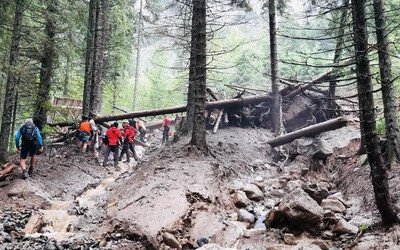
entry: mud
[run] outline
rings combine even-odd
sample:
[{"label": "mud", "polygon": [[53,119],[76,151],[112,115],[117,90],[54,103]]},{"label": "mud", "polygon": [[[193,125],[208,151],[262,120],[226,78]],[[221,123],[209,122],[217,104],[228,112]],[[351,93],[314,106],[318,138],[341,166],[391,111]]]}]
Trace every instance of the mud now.
[{"label": "mud", "polygon": [[[77,152],[75,146],[71,145],[52,150],[52,156],[45,155],[39,156],[38,167],[34,176],[25,180],[17,178],[1,183],[0,210],[9,213],[3,216],[8,220],[13,217],[11,210],[16,212],[14,234],[9,227],[4,237],[0,235],[0,246],[28,248],[55,246],[61,249],[95,248],[114,249],[170,249],[174,246],[184,249],[196,249],[207,240],[209,244],[200,249],[221,249],[225,248],[242,249],[372,249],[376,247],[396,249],[398,229],[394,228],[388,233],[378,226],[379,217],[374,206],[368,167],[360,163],[360,158],[354,155],[359,145],[359,132],[357,128],[347,127],[320,135],[333,149],[333,154],[317,172],[310,167],[316,159],[300,155],[292,159],[288,159],[288,153],[284,147],[273,149],[264,142],[273,136],[269,130],[236,128],[232,127],[207,136],[210,154],[205,156],[188,146],[185,138],[175,144],[161,145],[156,131],[148,149],[138,148],[142,162],[131,165],[121,164],[119,170],[110,165],[107,169],[100,166],[94,157]],[[245,210],[262,222],[270,209],[278,205],[285,193],[299,187],[315,183],[326,187],[330,194],[341,192],[349,205],[345,218],[356,226],[363,226],[363,230],[356,235],[334,235],[330,238],[324,238],[322,234],[315,236],[307,232],[294,232],[285,227],[265,228],[253,223],[238,221],[238,210],[233,202],[233,194],[241,190],[246,191],[250,184],[256,185],[262,192],[261,200],[249,200]],[[32,213],[40,213],[41,225],[37,231],[25,235],[23,231]],[[395,166],[390,172],[392,193],[396,195],[400,192],[399,167]],[[293,234],[292,242],[288,243],[287,234]]]}]

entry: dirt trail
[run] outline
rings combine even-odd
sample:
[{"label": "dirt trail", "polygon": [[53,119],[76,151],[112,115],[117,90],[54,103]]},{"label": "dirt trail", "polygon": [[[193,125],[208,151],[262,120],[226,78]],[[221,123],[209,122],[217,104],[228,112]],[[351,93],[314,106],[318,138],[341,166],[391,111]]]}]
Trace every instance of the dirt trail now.
[{"label": "dirt trail", "polygon": [[[280,203],[284,196],[297,188],[315,185],[326,188],[330,194],[346,193],[343,197],[349,205],[345,213],[345,219],[357,226],[371,225],[380,219],[373,207],[364,207],[372,202],[368,168],[357,165],[359,158],[353,155],[359,144],[359,132],[357,128],[347,127],[319,135],[333,150],[333,154],[318,172],[313,171],[314,160],[302,154],[288,159],[286,147],[273,149],[264,142],[273,136],[268,130],[233,128],[219,130],[217,134],[209,134],[207,138],[211,154],[205,157],[191,151],[184,140],[168,146],[160,146],[155,132],[155,142],[142,157],[142,162],[132,166],[121,164],[121,170],[115,171],[111,165],[108,170],[103,168],[93,159],[76,152],[73,146],[59,148],[52,152],[52,157],[44,156],[39,157],[40,168],[32,179],[22,180],[17,178],[3,185],[0,195],[0,215],[5,215],[0,220],[5,226],[0,229],[0,245],[24,248],[69,249],[91,248],[118,249],[170,249],[175,247],[185,249],[196,249],[206,241],[211,242],[200,249],[224,249],[219,247],[238,249],[317,249],[337,248],[372,249],[377,246],[388,247],[396,246],[392,239],[399,233],[395,228],[387,236],[379,229],[362,231],[360,235],[342,234],[326,238],[306,232],[292,235],[288,229],[276,227],[266,228],[263,221],[269,212]],[[35,217],[38,213],[42,223],[38,232],[24,234],[20,233]],[[242,193],[247,200],[240,210],[235,205],[235,195]],[[390,179],[394,194],[400,193],[400,181],[396,176]],[[399,170],[396,166],[390,175],[395,176]],[[3,230],[9,232],[9,236],[1,234]],[[360,189],[370,190],[361,194]]]}]

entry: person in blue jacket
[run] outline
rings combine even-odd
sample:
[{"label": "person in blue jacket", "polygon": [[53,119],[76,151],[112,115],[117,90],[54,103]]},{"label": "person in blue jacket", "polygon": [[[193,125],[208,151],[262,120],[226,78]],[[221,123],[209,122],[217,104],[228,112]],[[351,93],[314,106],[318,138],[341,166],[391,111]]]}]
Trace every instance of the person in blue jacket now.
[{"label": "person in blue jacket", "polygon": [[[26,178],[32,175],[35,161],[35,155],[39,146],[39,152],[43,152],[43,142],[38,128],[34,125],[33,120],[29,118],[28,120],[27,118],[25,124],[18,129],[15,140],[17,150],[20,154],[20,164],[23,172],[22,174],[22,178]],[[26,159],[28,155],[31,157],[30,162],[30,166],[28,172],[26,169]],[[22,143],[20,147],[20,139],[22,139]]]}]

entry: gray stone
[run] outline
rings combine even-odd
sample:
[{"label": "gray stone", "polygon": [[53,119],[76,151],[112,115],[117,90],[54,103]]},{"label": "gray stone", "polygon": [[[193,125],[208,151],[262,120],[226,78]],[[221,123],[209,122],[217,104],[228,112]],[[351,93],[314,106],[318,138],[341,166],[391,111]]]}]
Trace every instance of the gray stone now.
[{"label": "gray stone", "polygon": [[259,187],[253,184],[248,184],[243,187],[243,191],[246,193],[247,197],[251,200],[259,201],[259,200],[263,199],[263,194]]},{"label": "gray stone", "polygon": [[322,250],[329,250],[330,248],[329,244],[323,240],[317,239],[313,241],[312,240],[312,244],[319,246]]},{"label": "gray stone", "polygon": [[233,200],[234,205],[239,208],[245,207],[249,205],[251,201],[247,198],[246,194],[242,191],[236,191],[238,192],[234,193]]},{"label": "gray stone", "polygon": [[274,207],[276,202],[272,199],[269,199],[265,200],[264,204],[266,208],[270,209]]},{"label": "gray stone", "polygon": [[310,230],[312,232],[317,232],[314,230],[323,230],[323,224],[322,222],[323,218],[323,211],[322,207],[318,205],[318,203],[307,194],[302,189],[298,188],[287,194],[283,198],[279,206],[279,211],[290,221],[301,227],[301,228]]},{"label": "gray stone", "polygon": [[344,213],[346,212],[346,208],[343,204],[343,203],[336,199],[328,199],[330,198],[322,200],[321,205],[323,209],[330,210],[336,213]]},{"label": "gray stone", "polygon": [[340,219],[337,224],[333,227],[333,232],[337,233],[338,234],[357,234],[358,232],[358,227],[355,226],[351,224],[345,220],[344,219]]},{"label": "gray stone", "polygon": [[295,245],[297,244],[295,236],[292,234],[286,233],[283,235],[283,239],[286,244],[291,245]]},{"label": "gray stone", "polygon": [[254,215],[250,213],[244,209],[240,209],[238,212],[238,220],[242,222],[245,222],[254,223],[255,219]]},{"label": "gray stone", "polygon": [[173,234],[166,232],[165,231],[162,235],[163,239],[163,243],[172,248],[180,249],[181,248],[180,244]]},{"label": "gray stone", "polygon": [[302,185],[302,189],[308,194],[315,200],[316,200],[318,204],[321,204],[322,200],[327,198],[329,194],[329,191],[325,184],[322,182],[323,183],[313,184],[315,183],[310,183]]}]

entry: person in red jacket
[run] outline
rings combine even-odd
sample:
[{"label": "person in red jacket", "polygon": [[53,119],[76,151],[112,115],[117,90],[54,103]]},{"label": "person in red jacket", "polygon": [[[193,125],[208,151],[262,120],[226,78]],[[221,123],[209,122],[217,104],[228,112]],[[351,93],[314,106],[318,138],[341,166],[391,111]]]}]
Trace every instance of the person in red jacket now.
[{"label": "person in red jacket", "polygon": [[108,138],[108,144],[106,149],[105,156],[103,163],[103,167],[105,167],[108,161],[108,159],[110,152],[114,152],[114,166],[117,167],[118,165],[119,146],[119,142],[122,136],[121,132],[118,129],[118,122],[114,122],[114,123],[111,128],[107,130],[106,135]]},{"label": "person in red jacket", "polygon": [[165,143],[169,141],[169,134],[171,122],[167,115],[164,115],[163,123],[162,124],[163,130],[163,134],[162,143]]},{"label": "person in red jacket", "polygon": [[134,138],[135,134],[135,129],[134,131],[133,127],[129,126],[129,123],[123,123],[125,124],[124,129],[123,144],[123,148],[121,153],[119,157],[119,161],[121,161],[124,154],[126,154],[126,162],[129,163],[130,163],[130,158],[129,149],[131,148],[132,151]]}]

